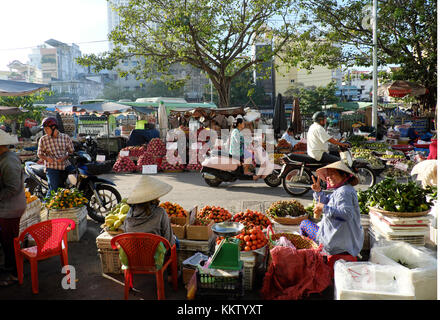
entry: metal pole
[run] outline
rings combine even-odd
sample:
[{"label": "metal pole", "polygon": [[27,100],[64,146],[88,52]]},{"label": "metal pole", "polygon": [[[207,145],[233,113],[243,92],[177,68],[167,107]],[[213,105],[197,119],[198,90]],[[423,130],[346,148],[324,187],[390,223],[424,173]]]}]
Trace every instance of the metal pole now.
[{"label": "metal pole", "polygon": [[372,11],[373,19],[373,96],[372,119],[372,125],[376,130],[377,133],[377,90],[378,86],[377,71],[377,0],[373,0],[373,13]]}]

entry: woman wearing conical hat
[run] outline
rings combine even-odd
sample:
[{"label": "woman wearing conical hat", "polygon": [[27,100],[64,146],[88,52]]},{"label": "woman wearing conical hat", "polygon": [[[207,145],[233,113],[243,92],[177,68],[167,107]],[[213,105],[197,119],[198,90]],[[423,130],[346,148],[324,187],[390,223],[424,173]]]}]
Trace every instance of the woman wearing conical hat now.
[{"label": "woman wearing conical hat", "polygon": [[[323,250],[330,255],[341,254],[349,254],[356,257],[361,251],[363,244],[364,232],[361,224],[360,211],[356,190],[353,188],[359,181],[355,174],[354,174],[343,161],[337,161],[317,170],[318,179],[313,178],[312,190],[314,191],[314,199],[317,202],[314,208],[314,215],[315,219],[320,219],[322,215],[322,220],[317,224],[309,220],[304,220],[300,225],[301,234],[310,238],[316,242],[323,245]],[[329,189],[334,189],[334,192],[329,195],[325,194],[321,189],[320,180],[325,180]]]},{"label": "woman wearing conical hat", "polygon": [[122,228],[125,232],[137,232],[152,233],[163,237],[168,240],[172,247],[176,242],[175,237],[173,233],[168,215],[164,209],[159,206],[159,198],[165,195],[171,191],[172,186],[152,177],[145,175],[143,175],[133,189],[126,202],[131,206],[123,225]]}]

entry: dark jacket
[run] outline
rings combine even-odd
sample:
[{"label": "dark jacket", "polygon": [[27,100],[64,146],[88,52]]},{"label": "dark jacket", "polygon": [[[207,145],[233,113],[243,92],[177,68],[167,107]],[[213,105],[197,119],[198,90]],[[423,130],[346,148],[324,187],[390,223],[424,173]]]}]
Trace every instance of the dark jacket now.
[{"label": "dark jacket", "polygon": [[13,152],[9,151],[0,155],[0,218],[8,218],[6,219],[18,218],[22,216],[26,209],[26,200],[24,188],[24,172],[19,157]]}]

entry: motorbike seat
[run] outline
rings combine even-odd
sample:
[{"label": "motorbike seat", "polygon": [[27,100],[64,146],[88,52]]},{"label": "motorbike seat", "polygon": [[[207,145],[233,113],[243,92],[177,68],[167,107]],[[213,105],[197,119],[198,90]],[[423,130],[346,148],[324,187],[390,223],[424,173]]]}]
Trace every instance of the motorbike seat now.
[{"label": "motorbike seat", "polygon": [[37,164],[30,165],[30,167],[33,171],[34,171],[36,175],[43,179],[46,179],[45,166],[43,165]]},{"label": "motorbike seat", "polygon": [[286,156],[292,161],[295,162],[300,162],[305,163],[309,165],[317,165],[324,166],[328,164],[317,160],[311,157],[306,154],[299,154],[291,153]]}]

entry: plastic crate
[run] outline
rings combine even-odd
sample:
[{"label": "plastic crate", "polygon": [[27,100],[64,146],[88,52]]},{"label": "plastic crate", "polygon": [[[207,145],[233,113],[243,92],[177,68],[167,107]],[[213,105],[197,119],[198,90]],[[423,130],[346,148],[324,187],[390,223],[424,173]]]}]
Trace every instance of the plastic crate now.
[{"label": "plastic crate", "polygon": [[255,256],[251,257],[240,257],[243,262],[243,282],[244,290],[251,290],[253,289],[254,281],[255,281],[256,257]]},{"label": "plastic crate", "polygon": [[197,269],[196,273],[197,285],[197,297],[211,297],[213,296],[225,299],[228,298],[236,298],[244,296],[243,277],[243,269],[238,272],[238,276],[236,277],[215,276],[207,273],[202,273]]}]

